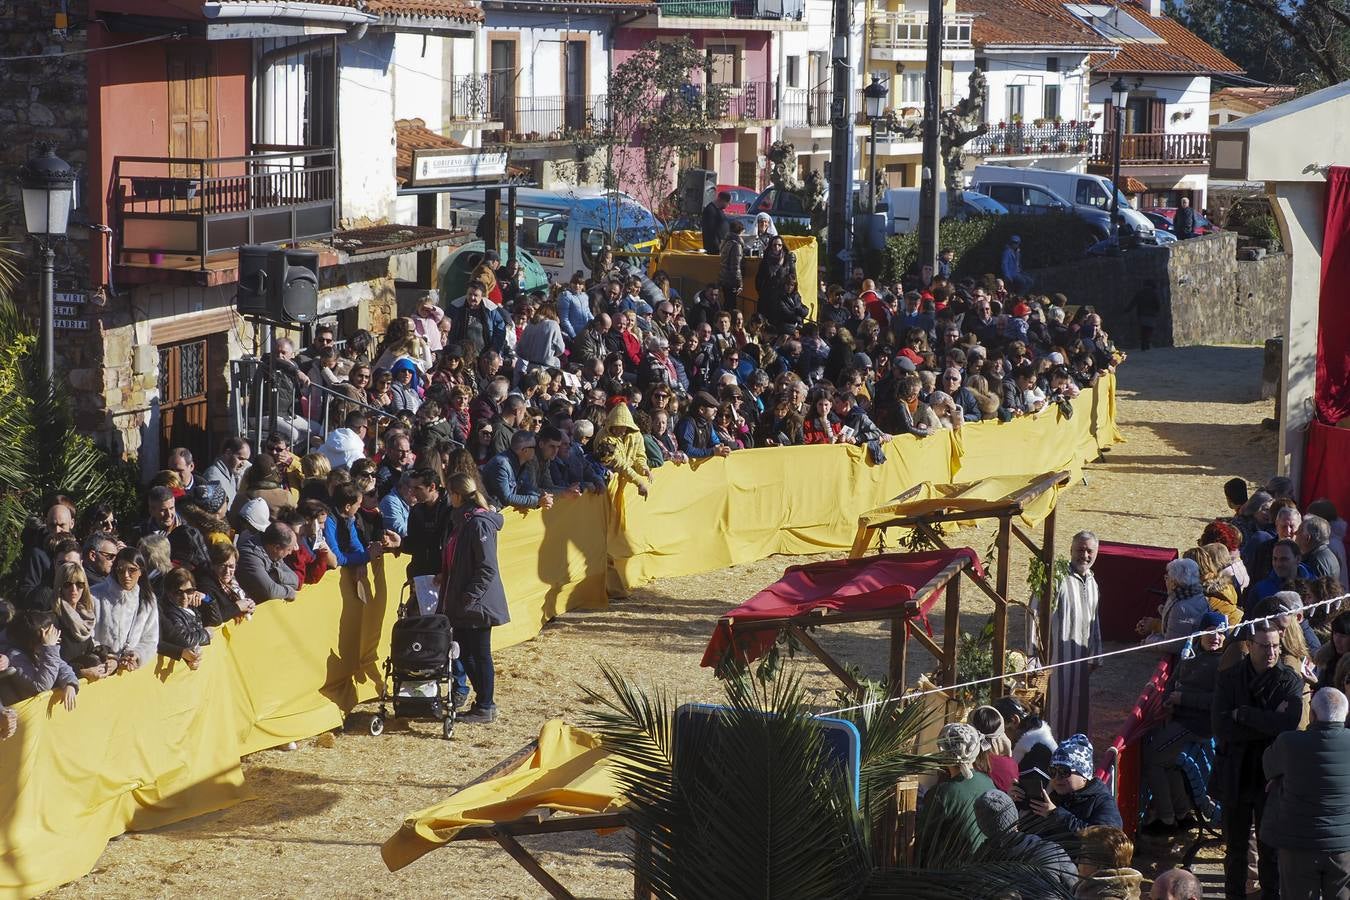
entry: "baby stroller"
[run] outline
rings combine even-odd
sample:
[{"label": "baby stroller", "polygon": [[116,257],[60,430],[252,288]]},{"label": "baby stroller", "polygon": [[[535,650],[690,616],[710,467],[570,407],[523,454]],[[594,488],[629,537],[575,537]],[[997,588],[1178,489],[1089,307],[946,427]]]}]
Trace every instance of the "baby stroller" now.
[{"label": "baby stroller", "polygon": [[398,609],[398,619],[392,627],[390,653],[384,665],[385,679],[377,714],[369,720],[369,732],[376,736],[383,733],[391,701],[395,718],[441,719],[444,739],[450,739],[453,735],[456,717],[451,690],[452,660],[458,656],[458,646],[453,640],[453,631],[445,615],[421,615],[415,599],[409,599],[406,594]]}]

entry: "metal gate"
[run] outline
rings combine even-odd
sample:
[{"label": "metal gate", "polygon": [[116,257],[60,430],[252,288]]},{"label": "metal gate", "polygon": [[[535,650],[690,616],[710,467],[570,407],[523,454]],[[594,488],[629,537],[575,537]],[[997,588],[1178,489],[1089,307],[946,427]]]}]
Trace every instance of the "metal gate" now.
[{"label": "metal gate", "polygon": [[207,344],[204,338],[159,346],[160,445],[160,461],[166,460],[170,448],[185,447],[191,451],[196,459],[204,461],[210,459],[207,389]]}]

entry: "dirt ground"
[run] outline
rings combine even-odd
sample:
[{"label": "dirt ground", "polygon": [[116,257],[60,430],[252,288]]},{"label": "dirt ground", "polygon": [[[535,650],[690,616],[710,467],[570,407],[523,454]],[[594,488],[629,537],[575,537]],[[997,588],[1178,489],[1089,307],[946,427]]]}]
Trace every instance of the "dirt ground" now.
[{"label": "dirt ground", "polygon": [[[214,815],[113,841],[90,875],[54,893],[66,897],[128,897],[236,894],[253,897],[338,896],[432,896],[449,893],[466,898],[536,898],[546,894],[496,845],[454,844],[393,875],[385,869],[377,850],[408,814],[434,803],[534,738],[542,721],[558,716],[577,722],[584,684],[600,684],[596,661],[605,660],[640,683],[667,689],[684,700],[716,700],[721,694],[711,674],[697,665],[716,616],[778,578],[786,565],[817,557],[775,558],[702,575],[660,580],[601,612],[568,615],[552,624],[534,641],[497,653],[497,694],[502,717],[494,726],[460,726],[452,742],[444,742],[433,724],[393,725],[380,739],[357,733],[304,741],[295,752],[265,751],[243,762],[255,799]],[[1073,532],[1087,527],[1105,539],[1189,548],[1209,518],[1224,512],[1222,482],[1235,474],[1264,482],[1275,462],[1275,436],[1259,425],[1273,404],[1258,401],[1261,349],[1214,347],[1137,352],[1119,372],[1119,425],[1127,438],[1061,497],[1058,532],[1062,547]],[[560,881],[581,896],[632,896],[624,838],[589,835],[534,838],[526,842]],[[1094,677],[1094,742],[1110,739],[1157,657],[1139,652],[1110,660]],[[878,675],[884,664],[886,633],[871,624],[825,634],[822,644]],[[803,660],[823,704],[832,696],[832,684],[822,666]],[[967,590],[963,629],[979,628],[988,613]],[[1026,554],[1015,546],[1011,577],[1015,595],[1025,594]],[[963,532],[966,543],[982,551],[992,542],[990,529]],[[927,659],[912,653],[911,673],[922,671]]]}]

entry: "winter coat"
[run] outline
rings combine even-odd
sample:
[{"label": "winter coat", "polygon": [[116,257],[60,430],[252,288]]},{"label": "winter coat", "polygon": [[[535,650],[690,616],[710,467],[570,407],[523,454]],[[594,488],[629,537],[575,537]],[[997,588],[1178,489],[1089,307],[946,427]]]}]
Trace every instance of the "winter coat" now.
[{"label": "winter coat", "polygon": [[[283,561],[273,561],[264,548],[260,535],[244,535],[239,540],[236,578],[244,593],[257,604],[272,599],[294,599],[300,583],[297,574]],[[329,523],[333,523],[334,517],[329,516]]]},{"label": "winter coat", "polygon": [[1072,843],[1074,836],[1094,825],[1105,825],[1117,828],[1122,828],[1122,820],[1116,802],[1109,789],[1102,781],[1093,778],[1081,790],[1065,795],[1050,793],[1055,808],[1048,817],[1031,816],[1027,821],[1027,829],[1067,847]]},{"label": "winter coat", "polygon": [[492,457],[482,470],[482,476],[490,499],[502,506],[513,506],[523,508],[536,508],[540,505],[541,495],[529,469],[523,466],[514,452],[508,449]]},{"label": "winter coat", "polygon": [[986,841],[975,818],[974,803],[983,794],[996,789],[991,779],[983,773],[976,771],[968,778],[953,778],[939,782],[925,794],[918,816],[917,826],[916,859],[919,866],[940,866],[953,865],[981,847]]},{"label": "winter coat", "polygon": [[1262,768],[1262,755],[1280,733],[1297,729],[1303,714],[1303,680],[1300,674],[1280,662],[1258,675],[1248,658],[1219,672],[1215,684],[1215,695],[1211,713],[1211,726],[1216,739],[1216,757],[1209,783],[1209,795],[1221,802],[1252,801],[1264,790],[1266,781]]},{"label": "winter coat", "polygon": [[443,564],[444,577],[437,611],[449,618],[452,626],[473,628],[504,625],[511,620],[498,562],[497,537],[504,523],[502,515],[494,511],[480,508],[454,513],[458,523],[453,536],[446,546]]},{"label": "winter coat", "polygon": [[1171,688],[1172,693],[1179,697],[1172,707],[1171,720],[1184,727],[1194,735],[1206,738],[1212,736],[1211,712],[1217,675],[1223,654],[1222,650],[1208,651],[1197,647],[1193,658],[1180,660]]},{"label": "winter coat", "polygon": [[1263,756],[1263,771],[1271,785],[1261,826],[1261,840],[1276,848],[1322,853],[1350,852],[1350,729],[1339,722],[1313,722],[1305,732],[1289,731],[1278,735]]},{"label": "winter coat", "polygon": [[566,350],[560,325],[557,321],[543,317],[540,321],[531,324],[526,327],[518,340],[516,350],[519,358],[529,363],[546,367],[558,367],[561,363],[561,356]]},{"label": "winter coat", "polygon": [[357,526],[357,519],[343,520],[336,514],[330,514],[325,521],[325,541],[337,559],[339,566],[363,566],[370,562],[370,556],[367,547]]},{"label": "winter coat", "polygon": [[453,341],[463,340],[467,335],[466,327],[469,316],[475,316],[480,322],[485,347],[506,355],[506,318],[500,307],[488,299],[472,311],[462,297],[454,303],[448,314],[451,322],[449,338]]},{"label": "winter coat", "polygon": [[39,646],[36,656],[0,640],[0,652],[9,658],[9,670],[0,682],[0,699],[11,704],[47,691],[68,686],[79,687],[78,678],[71,666],[60,657],[60,644]]},{"label": "winter coat", "polygon": [[645,482],[651,475],[646,459],[646,449],[640,432],[627,405],[619,402],[608,413],[604,433],[598,437],[597,457],[603,465],[632,482]]},{"label": "winter coat", "polygon": [[160,602],[160,631],[158,649],[160,655],[181,660],[183,650],[208,645],[211,640],[211,635],[204,625],[196,610],[169,603]]},{"label": "winter coat", "polygon": [[1080,900],[1140,900],[1143,874],[1135,869],[1126,866],[1125,868],[1098,869],[1092,875],[1080,880],[1074,894]]},{"label": "winter coat", "polygon": [[442,491],[437,502],[431,505],[417,504],[413,505],[408,515],[408,534],[396,552],[409,554],[408,576],[440,574],[445,545],[452,530],[452,509],[450,505],[448,492]]},{"label": "winter coat", "polygon": [[[1048,841],[1036,835],[1014,830],[991,842],[998,846],[1000,857],[1036,865],[1043,873],[1052,877],[1066,894],[1074,891],[1079,883],[1077,867],[1064,848],[1052,841]],[[1018,894],[1024,900],[1040,900],[1029,894]]]},{"label": "winter coat", "polygon": [[730,220],[723,209],[717,206],[715,202],[711,202],[703,208],[701,219],[702,242],[705,253],[713,255],[717,254],[730,233]]},{"label": "winter coat", "polygon": [[721,260],[719,272],[720,283],[724,286],[740,289],[743,283],[743,271],[744,247],[740,240],[733,237],[724,241],[720,251]]}]

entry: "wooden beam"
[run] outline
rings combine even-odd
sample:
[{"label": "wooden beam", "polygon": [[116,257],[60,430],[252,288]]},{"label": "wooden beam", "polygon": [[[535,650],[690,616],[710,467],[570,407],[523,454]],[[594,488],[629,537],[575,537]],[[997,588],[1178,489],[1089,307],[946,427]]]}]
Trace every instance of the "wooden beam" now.
[{"label": "wooden beam", "polygon": [[940,549],[945,550],[951,549],[948,544],[944,541],[940,533],[927,521],[918,521],[914,527],[917,530]]},{"label": "wooden beam", "polygon": [[549,894],[555,900],[575,900],[574,895],[553,878],[533,856],[510,834],[499,829],[494,829],[493,837]]},{"label": "wooden beam", "polygon": [[1026,504],[1040,495],[1060,484],[1067,484],[1071,478],[1070,472],[1064,471],[1048,473],[1008,498],[1020,513]]},{"label": "wooden beam", "polygon": [[958,667],[958,637],[960,625],[960,578],[953,576],[946,587],[943,645],[943,652],[944,687],[956,684]]},{"label": "wooden beam", "polygon": [[[913,601],[906,601],[903,605],[886,607],[880,609],[840,611],[820,607],[808,613],[789,617],[778,617],[767,619],[743,620],[734,624],[733,630],[742,634],[765,630],[779,630],[797,625],[808,627],[864,621],[882,621],[900,613],[910,618],[918,615],[918,605]],[[732,619],[725,617],[722,621],[732,627]]]},{"label": "wooden beam", "polygon": [[923,604],[932,594],[946,586],[950,582],[954,582],[958,574],[970,565],[971,561],[964,554],[950,562],[917,591],[913,601],[921,608]]},{"label": "wooden beam", "polygon": [[459,790],[493,779],[515,768],[535,754],[539,743],[535,740],[528,743],[510,756],[496,764],[463,786]]},{"label": "wooden beam", "polygon": [[924,646],[940,664],[943,658],[943,651],[933,639],[919,628],[915,620],[907,620],[907,624],[910,634]]},{"label": "wooden beam", "polygon": [[996,540],[997,554],[996,592],[1006,601],[1002,604],[996,604],[994,615],[994,631],[992,651],[992,675],[1000,679],[992,683],[991,697],[996,698],[1003,694],[1003,686],[1002,677],[1005,673],[1007,641],[1007,609],[1006,600],[1008,593],[1011,560],[1010,555],[1010,535],[1012,528],[1011,516],[1005,516],[1000,519],[998,536]]},{"label": "wooden beam", "polygon": [[1042,553],[1042,548],[1033,542],[1031,538],[1014,522],[1012,525],[1012,532],[1028,549],[1035,557],[1039,558]]},{"label": "wooden beam", "polygon": [[894,698],[902,695],[907,681],[907,621],[905,617],[897,616],[890,620],[890,649],[888,682],[888,696]]},{"label": "wooden beam", "polygon": [[1051,644],[1049,640],[1051,607],[1055,594],[1054,576],[1055,564],[1055,534],[1056,512],[1052,507],[1045,519],[1041,561],[1044,563],[1046,576],[1041,592],[1041,602],[1035,618],[1037,625],[1037,636],[1033,644],[1039,644],[1042,656],[1041,663],[1047,665],[1053,662]]},{"label": "wooden beam", "polygon": [[863,692],[862,685],[843,667],[819,645],[817,641],[802,627],[797,625],[790,625],[788,630],[840,680],[848,688],[860,697]]}]

